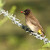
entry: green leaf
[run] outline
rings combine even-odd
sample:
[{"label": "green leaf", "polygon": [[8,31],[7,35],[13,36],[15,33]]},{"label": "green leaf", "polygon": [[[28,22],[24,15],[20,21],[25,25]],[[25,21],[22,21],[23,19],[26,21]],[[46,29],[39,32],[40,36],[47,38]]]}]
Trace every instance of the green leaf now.
[{"label": "green leaf", "polygon": [[10,8],[10,13],[13,14],[14,14],[15,10],[16,10],[16,6],[12,6],[11,10]]},{"label": "green leaf", "polygon": [[[1,20],[0,21],[0,26],[2,26],[8,19],[9,18],[5,17]],[[17,6],[12,6],[11,10],[10,8],[10,13],[13,14],[15,13],[16,7]]]},{"label": "green leaf", "polygon": [[38,50],[47,50],[44,48],[40,49]]},{"label": "green leaf", "polygon": [[4,0],[0,0],[0,8],[2,8],[4,6],[5,2],[1,2]]},{"label": "green leaf", "polygon": [[43,47],[49,47],[50,49],[50,43],[46,43],[48,44],[43,45]]}]

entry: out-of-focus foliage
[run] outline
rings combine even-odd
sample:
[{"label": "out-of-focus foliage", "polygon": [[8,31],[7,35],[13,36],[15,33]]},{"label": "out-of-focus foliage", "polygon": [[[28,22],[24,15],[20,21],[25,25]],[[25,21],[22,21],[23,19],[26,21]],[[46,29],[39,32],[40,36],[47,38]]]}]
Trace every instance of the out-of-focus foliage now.
[{"label": "out-of-focus foliage", "polygon": [[3,1],[4,0],[0,0],[0,8],[4,6],[5,3],[1,1]]},{"label": "out-of-focus foliage", "polygon": [[[11,20],[8,20],[8,18],[5,17],[3,17],[3,15],[0,16],[0,50],[50,50],[50,48],[45,48],[45,47],[50,47],[50,45],[48,46],[48,44],[47,44],[43,46],[43,42],[33,37],[33,36],[31,36],[27,33],[24,30],[19,27],[11,22]],[[36,16],[40,23],[41,23],[42,26],[43,26],[45,34],[49,40],[50,39],[50,1],[49,0],[5,0],[6,3],[5,3],[5,5],[4,5],[4,2],[1,2],[1,1],[4,1],[4,0],[0,0],[0,2],[1,4],[0,4],[0,7],[3,7],[3,9],[8,10],[10,13],[16,14],[16,18],[19,18],[21,20],[21,23],[23,23],[24,25],[27,25],[25,24],[25,16],[24,15],[20,13],[21,10],[25,10],[26,8],[30,8],[31,9],[35,17]],[[16,5],[14,6],[14,5]],[[3,4],[2,3],[3,3]],[[3,5],[4,5],[4,6]],[[17,8],[16,8],[17,7]]]},{"label": "out-of-focus foliage", "polygon": [[[5,17],[0,21],[0,26],[4,24],[8,19],[9,18]],[[15,14],[14,13],[16,9],[16,6],[13,6],[10,11],[11,14]]]},{"label": "out-of-focus foliage", "polygon": [[45,49],[38,49],[41,50],[47,50]]},{"label": "out-of-focus foliage", "polygon": [[50,48],[50,43],[46,43],[48,44],[43,45],[43,47],[47,47]]}]

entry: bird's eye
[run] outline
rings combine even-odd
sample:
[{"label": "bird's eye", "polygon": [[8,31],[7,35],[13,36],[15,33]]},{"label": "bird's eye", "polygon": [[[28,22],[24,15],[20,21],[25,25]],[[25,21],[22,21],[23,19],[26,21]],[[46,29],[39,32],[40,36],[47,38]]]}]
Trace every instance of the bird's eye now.
[{"label": "bird's eye", "polygon": [[27,14],[27,11],[26,12]]}]

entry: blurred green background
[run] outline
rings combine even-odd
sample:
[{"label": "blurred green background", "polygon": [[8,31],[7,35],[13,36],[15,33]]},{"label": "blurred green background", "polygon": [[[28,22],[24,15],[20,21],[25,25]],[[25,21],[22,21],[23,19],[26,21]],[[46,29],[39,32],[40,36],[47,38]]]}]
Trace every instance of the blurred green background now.
[{"label": "blurred green background", "polygon": [[[42,49],[43,43],[43,41],[37,39],[33,36],[30,36],[29,33],[27,33],[22,29],[16,25],[12,23],[12,21],[2,15],[0,15],[0,50],[38,50]],[[3,9],[5,9],[7,11],[8,9],[9,13],[12,13],[16,15],[16,18],[20,19],[22,24],[26,25],[25,22],[25,16],[19,12],[22,10],[22,11],[28,8],[31,9],[34,15],[35,17],[36,15],[36,19],[37,18],[44,29],[45,34],[49,40],[50,38],[50,0],[2,0],[5,2],[5,6],[4,4]],[[50,50],[50,49],[46,49],[49,50]]]}]

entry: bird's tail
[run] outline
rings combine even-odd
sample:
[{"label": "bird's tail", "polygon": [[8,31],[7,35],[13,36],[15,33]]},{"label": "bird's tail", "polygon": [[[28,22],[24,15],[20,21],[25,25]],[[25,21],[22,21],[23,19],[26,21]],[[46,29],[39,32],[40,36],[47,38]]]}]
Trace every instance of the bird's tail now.
[{"label": "bird's tail", "polygon": [[45,35],[44,31],[40,31],[42,32],[42,36],[44,37]]}]

